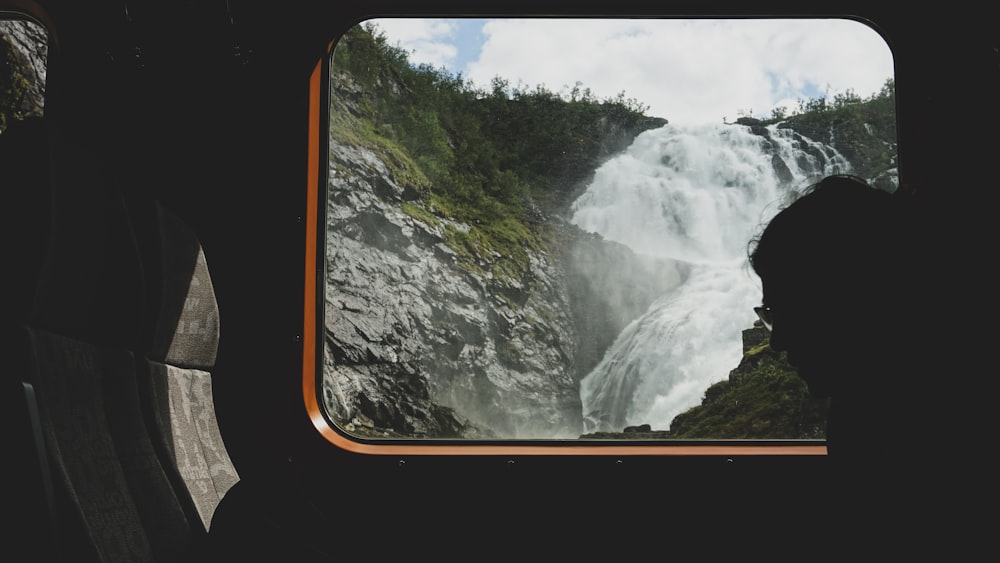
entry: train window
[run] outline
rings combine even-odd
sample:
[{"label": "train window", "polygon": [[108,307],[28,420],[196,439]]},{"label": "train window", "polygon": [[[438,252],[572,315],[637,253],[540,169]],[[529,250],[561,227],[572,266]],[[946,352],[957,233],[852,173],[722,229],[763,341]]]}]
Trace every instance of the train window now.
[{"label": "train window", "polygon": [[0,135],[15,122],[43,115],[48,43],[48,34],[44,27],[30,20],[11,14],[0,13]]},{"label": "train window", "polygon": [[851,173],[891,192],[897,185],[894,81],[892,52],[871,25],[849,19],[397,19],[362,21],[337,39],[328,62],[328,169],[318,204],[315,372],[306,386],[339,445],[372,452],[383,446],[509,446],[624,445],[649,453],[689,445],[751,446],[772,443],[810,453],[824,451],[826,402],[812,397],[782,356],[769,349],[767,329],[754,321],[761,288],[745,260],[749,241],[787,195],[830,173]]}]

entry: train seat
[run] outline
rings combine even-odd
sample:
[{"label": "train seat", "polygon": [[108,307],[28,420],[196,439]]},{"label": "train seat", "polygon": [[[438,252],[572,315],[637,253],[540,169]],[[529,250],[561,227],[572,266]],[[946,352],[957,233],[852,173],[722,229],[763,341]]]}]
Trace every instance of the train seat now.
[{"label": "train seat", "polygon": [[55,558],[54,494],[34,386],[24,378],[28,368],[28,355],[24,353],[22,324],[29,317],[43,257],[47,246],[51,206],[47,172],[47,125],[41,116],[10,123],[0,134],[0,185],[3,191],[3,203],[0,207],[0,247],[5,260],[5,275],[0,276],[0,353],[6,365],[0,383],[0,422],[10,462],[6,468],[6,476],[15,493],[5,504],[8,515],[4,519],[10,540],[4,543],[23,553],[34,552],[34,561],[49,561]]},{"label": "train seat", "polygon": [[[13,446],[15,493],[6,521],[17,523],[11,534],[26,561],[186,562],[199,559],[213,508],[235,474],[214,421],[209,373],[217,344],[218,311],[200,245],[182,236],[165,211],[155,205],[143,207],[128,201],[97,155],[81,149],[80,140],[51,132],[44,117],[11,123],[0,135],[0,168],[5,200],[2,240],[8,271],[19,275],[3,276],[3,354],[9,367],[3,380],[4,431]],[[209,494],[183,480],[186,476],[164,446],[163,435],[175,443],[198,454],[185,456],[184,470],[200,463],[212,480]],[[156,414],[172,408],[191,424],[156,424]],[[161,412],[150,380],[163,385]],[[184,286],[176,303],[163,288]]]},{"label": "train seat", "polygon": [[147,202],[136,206],[144,220],[137,223],[147,282],[147,321],[143,334],[143,356],[138,358],[140,382],[147,411],[147,421],[154,430],[153,438],[165,466],[171,469],[170,475],[185,502],[189,516],[201,523],[201,532],[208,531],[215,510],[224,494],[240,479],[224,444],[215,414],[211,371],[214,366],[219,340],[219,310],[204,251],[193,229],[158,202]]},{"label": "train seat", "polygon": [[64,146],[52,156],[73,161],[92,183],[84,183],[80,194],[68,188],[82,186],[59,177],[61,189],[53,189],[51,229],[30,312],[16,337],[25,355],[23,378],[36,392],[39,423],[52,478],[55,548],[62,560],[106,562],[190,562],[197,546],[192,529],[155,451],[142,414],[136,382],[134,343],[142,320],[143,274],[127,208],[119,192],[100,183],[98,170],[87,170],[86,155],[71,154]]}]

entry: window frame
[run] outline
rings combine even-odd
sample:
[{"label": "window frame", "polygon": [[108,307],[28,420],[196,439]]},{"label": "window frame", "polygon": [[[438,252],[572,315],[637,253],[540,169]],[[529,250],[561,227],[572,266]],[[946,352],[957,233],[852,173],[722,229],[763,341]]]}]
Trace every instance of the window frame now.
[{"label": "window frame", "polygon": [[[625,456],[662,457],[681,456],[764,457],[777,456],[807,457],[827,455],[826,440],[774,440],[758,439],[736,440],[635,440],[557,439],[509,439],[487,440],[419,438],[364,438],[346,432],[333,421],[321,403],[323,359],[320,321],[324,318],[325,250],[325,198],[329,179],[326,164],[329,147],[327,131],[330,123],[330,95],[329,82],[334,40],[329,43],[323,56],[315,63],[309,77],[307,201],[304,222],[306,240],[303,345],[303,367],[302,390],[306,413],[313,427],[329,443],[349,453],[380,456],[558,456]],[[821,18],[836,17],[854,20],[869,26],[878,34],[878,28],[868,21],[847,15],[801,16],[801,18]]]},{"label": "window frame", "polygon": [[[46,41],[46,66],[48,67],[54,51],[58,46],[58,39],[53,31],[53,27],[47,13],[35,2],[28,0],[2,0],[0,4],[0,20],[11,22],[17,21],[26,22],[39,28],[45,33]],[[43,104],[40,117],[45,115],[48,95],[48,85],[43,83]]]}]

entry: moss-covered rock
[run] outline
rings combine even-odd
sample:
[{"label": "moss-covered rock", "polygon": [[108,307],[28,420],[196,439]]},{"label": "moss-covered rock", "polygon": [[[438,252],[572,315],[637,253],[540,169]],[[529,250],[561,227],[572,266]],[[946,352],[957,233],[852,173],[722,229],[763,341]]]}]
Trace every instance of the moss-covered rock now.
[{"label": "moss-covered rock", "polygon": [[739,365],[730,374],[729,379],[712,385],[706,390],[702,403],[675,417],[670,428],[670,438],[677,439],[824,439],[828,400],[813,398],[783,353],[777,353],[764,342],[747,348]]},{"label": "moss-covered rock", "polygon": [[24,21],[0,21],[0,133],[4,130],[12,120],[21,120],[29,117],[41,115],[44,103],[45,71],[47,52],[47,41],[44,29],[30,22]]}]

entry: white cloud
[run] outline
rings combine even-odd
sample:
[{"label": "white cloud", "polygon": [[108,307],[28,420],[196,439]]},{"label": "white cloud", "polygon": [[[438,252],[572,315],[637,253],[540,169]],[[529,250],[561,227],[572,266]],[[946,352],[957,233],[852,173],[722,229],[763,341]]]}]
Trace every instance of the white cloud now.
[{"label": "white cloud", "polygon": [[452,42],[456,25],[449,20],[431,19],[383,18],[376,21],[379,28],[385,33],[390,45],[397,46],[407,52],[411,63],[418,64],[428,64],[435,68],[450,66],[458,54],[458,49]]},{"label": "white cloud", "polygon": [[551,91],[564,92],[579,82],[599,97],[612,97],[621,92],[651,107],[648,112],[676,123],[720,122],[724,116],[733,121],[740,110],[764,117],[778,104],[794,106],[796,101],[818,94],[831,96],[849,89],[864,97],[878,91],[892,72],[891,53],[883,40],[869,26],[845,20],[623,20],[513,19],[492,20],[484,26],[480,57],[463,68],[454,68],[461,56],[456,49],[475,50],[479,45],[455,45],[459,23],[454,20],[398,20],[378,20],[392,44],[398,44],[410,53],[411,61],[460,70],[480,87],[487,87],[496,75],[529,88],[542,84]]}]

